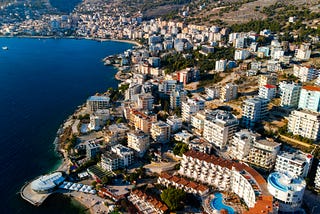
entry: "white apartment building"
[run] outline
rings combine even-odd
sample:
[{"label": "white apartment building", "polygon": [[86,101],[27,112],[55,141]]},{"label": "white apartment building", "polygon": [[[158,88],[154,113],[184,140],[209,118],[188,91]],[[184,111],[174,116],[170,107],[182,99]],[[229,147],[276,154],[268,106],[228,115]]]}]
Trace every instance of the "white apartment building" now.
[{"label": "white apartment building", "polygon": [[293,212],[298,211],[302,203],[304,193],[306,185],[306,181],[301,178],[294,178],[288,174],[278,172],[274,172],[269,175],[267,181],[268,179],[268,190],[274,197],[279,204],[279,211],[284,212]]},{"label": "white apartment building", "polygon": [[204,109],[204,104],[205,104],[204,100],[196,98],[187,98],[187,100],[183,102],[182,103],[182,109],[181,107],[182,113],[182,117],[183,121],[185,121],[190,122],[191,116],[193,114],[199,111]]},{"label": "white apartment building", "polygon": [[231,140],[233,135],[237,130],[239,123],[239,122],[235,116],[229,112],[217,109],[210,112],[207,112],[205,118],[204,122],[203,137],[210,143],[221,149],[226,147],[228,141]]},{"label": "white apartment building", "polygon": [[175,116],[169,116],[166,121],[167,124],[170,125],[171,131],[172,133],[176,133],[178,131],[182,129],[182,118],[178,117],[174,115]]},{"label": "white apartment building", "polygon": [[193,179],[196,181],[213,186],[221,191],[231,191],[240,196],[249,208],[248,213],[255,213],[259,212],[272,213],[273,209],[272,200],[267,190],[267,184],[263,177],[252,168],[244,164],[230,161],[214,156],[192,150],[190,150],[184,154],[180,165],[179,174]]},{"label": "white apartment building", "polygon": [[235,84],[231,83],[227,83],[224,87],[221,88],[220,95],[220,100],[223,102],[228,102],[228,101],[236,99],[238,95],[238,86]]},{"label": "white apartment building", "polygon": [[250,128],[254,127],[257,123],[264,119],[268,113],[268,108],[269,100],[264,98],[256,97],[252,98],[251,98],[244,101],[242,108],[242,124],[246,127]]},{"label": "white apartment building", "polygon": [[153,108],[154,98],[151,94],[147,93],[148,94],[142,94],[138,95],[137,105],[138,109],[145,110],[152,110]]},{"label": "white apartment building", "polygon": [[212,99],[212,100],[220,97],[220,88],[218,87],[211,86],[213,87],[206,87],[205,90],[207,97],[207,99]]},{"label": "white apartment building", "polygon": [[320,162],[317,167],[316,175],[314,180],[315,188],[318,192],[320,189]]},{"label": "white apartment building", "polygon": [[173,91],[170,94],[170,107],[171,109],[175,109],[181,107],[182,102],[186,100],[187,96],[187,92],[185,90],[177,89]]},{"label": "white apartment building", "polygon": [[308,43],[304,43],[300,45],[300,48],[295,51],[295,57],[300,60],[305,61],[309,60],[311,55],[311,53],[310,44]]},{"label": "white apartment building", "polygon": [[295,63],[293,70],[293,75],[299,78],[301,82],[307,82],[312,80],[316,78],[317,78],[319,71],[315,69],[310,67],[311,66],[304,66],[296,65]]},{"label": "white apartment building", "polygon": [[269,171],[273,168],[276,160],[276,157],[280,149],[281,144],[267,139],[256,139],[252,145],[252,146],[248,155],[246,158],[246,162],[250,163],[257,166],[265,169]]},{"label": "white apartment building", "polygon": [[247,50],[237,50],[235,51],[234,60],[244,60],[246,59],[250,56],[250,52]]},{"label": "white apartment building", "polygon": [[270,85],[269,84],[259,87],[259,93],[258,95],[259,97],[271,100],[271,99],[275,98],[277,90],[276,86],[274,85]]},{"label": "white apartment building", "polygon": [[143,131],[137,130],[139,131],[129,132],[127,133],[128,143],[128,147],[134,150],[137,156],[142,157],[144,157],[143,156],[149,147],[150,139],[149,140],[149,135],[145,134]]},{"label": "white apartment building", "polygon": [[306,154],[304,153],[299,150],[292,152],[287,152],[283,151],[278,154],[277,157],[275,167],[275,171],[277,171],[283,173],[287,173],[289,174],[293,177],[303,177],[303,178],[307,177],[309,171],[312,164],[313,158],[314,157],[310,154]]},{"label": "white apartment building", "polygon": [[98,109],[98,110],[90,115],[90,122],[88,126],[88,129],[91,130],[100,130],[106,123],[106,122],[110,117],[110,113],[109,109]]},{"label": "white apartment building", "polygon": [[101,168],[107,171],[111,171],[116,170],[120,168],[124,168],[127,167],[132,164],[132,163],[134,159],[134,154],[132,150],[120,144],[117,145],[112,147],[111,146],[111,151],[104,152],[101,156]]},{"label": "white apartment building", "polygon": [[277,83],[278,79],[276,74],[272,73],[273,74],[265,75],[260,75],[259,78],[259,87],[266,85],[277,85]]},{"label": "white apartment building", "polygon": [[159,84],[159,92],[161,92],[165,94],[170,95],[172,91],[176,91],[174,90],[182,88],[182,86],[178,84],[176,80],[164,80],[163,82]]},{"label": "white apartment building", "polygon": [[107,96],[92,96],[87,99],[86,105],[89,111],[94,112],[98,110],[99,109],[106,109],[110,107],[110,98]]},{"label": "white apartment building", "polygon": [[280,82],[279,87],[280,92],[281,104],[280,102],[281,107],[290,108],[297,108],[298,106],[301,88],[301,85],[296,83],[288,83],[284,81],[282,82]]},{"label": "white apartment building", "polygon": [[252,148],[252,146],[256,140],[260,138],[260,135],[256,133],[254,133],[246,129],[244,129],[237,132],[235,133],[232,140],[231,141],[231,145],[229,146],[229,150],[231,157],[233,157],[235,159],[242,160],[246,160],[246,158],[250,152],[250,151]]},{"label": "white apartment building", "polygon": [[320,112],[320,87],[314,86],[303,86],[301,90],[300,95],[298,107],[302,109],[309,110],[316,112]]},{"label": "white apartment building", "polygon": [[224,60],[222,59],[215,62],[215,71],[220,72],[224,72],[226,70],[227,64],[227,60]]},{"label": "white apartment building", "polygon": [[202,110],[204,111],[200,111],[195,114],[191,116],[191,125],[193,128],[193,133],[194,133],[200,136],[203,136],[204,125],[204,121],[206,117],[206,110]]},{"label": "white apartment building", "polygon": [[310,111],[306,110],[294,110],[296,111],[292,111],[289,117],[288,128],[288,132],[292,132],[294,135],[298,135],[317,141],[320,139],[320,113]]},{"label": "white apartment building", "polygon": [[161,143],[167,143],[170,141],[171,131],[171,126],[166,123],[162,121],[158,121],[158,122],[153,123],[151,127],[151,136],[154,141]]},{"label": "white apartment building", "polygon": [[105,141],[112,145],[115,144],[119,143],[119,141],[121,141],[125,139],[127,135],[125,134],[129,131],[129,127],[126,124],[122,123],[117,124],[115,123],[110,125],[104,130],[104,135]]}]

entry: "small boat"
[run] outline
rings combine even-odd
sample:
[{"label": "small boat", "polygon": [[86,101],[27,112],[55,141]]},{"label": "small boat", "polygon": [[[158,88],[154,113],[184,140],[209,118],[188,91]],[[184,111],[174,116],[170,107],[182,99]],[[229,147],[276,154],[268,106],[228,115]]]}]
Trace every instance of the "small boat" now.
[{"label": "small boat", "polygon": [[4,50],[8,50],[8,47],[7,46],[3,46],[2,49]]}]

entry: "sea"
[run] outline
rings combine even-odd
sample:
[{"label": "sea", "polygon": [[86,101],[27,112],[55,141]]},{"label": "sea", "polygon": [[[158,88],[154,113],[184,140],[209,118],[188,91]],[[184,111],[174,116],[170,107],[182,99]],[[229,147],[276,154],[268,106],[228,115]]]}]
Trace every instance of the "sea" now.
[{"label": "sea", "polygon": [[0,50],[0,213],[5,214],[24,213],[60,213],[82,213],[86,212],[85,208],[70,198],[59,195],[50,196],[41,206],[36,207],[23,200],[18,192],[25,182],[38,176],[55,170],[61,162],[59,155],[55,152],[53,143],[58,129],[65,119],[76,110],[77,106],[82,105],[90,95],[100,92],[104,92],[110,87],[117,87],[118,82],[113,78],[117,70],[113,67],[103,65],[102,59],[107,56],[119,53],[132,48],[132,44],[111,41],[103,42],[88,40],[66,39],[22,38],[0,38],[0,46],[7,46],[8,50]]}]

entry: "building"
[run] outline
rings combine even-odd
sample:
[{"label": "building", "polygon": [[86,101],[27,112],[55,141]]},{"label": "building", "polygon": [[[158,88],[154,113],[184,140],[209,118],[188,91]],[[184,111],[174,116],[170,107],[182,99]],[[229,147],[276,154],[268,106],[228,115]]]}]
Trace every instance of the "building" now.
[{"label": "building", "polygon": [[111,147],[111,150],[106,152],[102,153],[101,158],[101,167],[103,170],[110,171],[121,169],[125,168],[132,164],[132,163],[134,159],[134,152],[130,149],[120,144],[116,144],[118,145]]},{"label": "building", "polygon": [[128,118],[129,120],[129,124],[135,128],[137,130],[141,130],[147,134],[150,134],[150,131],[152,123],[157,121],[157,115],[153,113],[149,112],[142,112],[134,109],[130,109],[129,112]]},{"label": "building", "polygon": [[291,176],[295,178],[296,177],[301,177],[306,178],[310,170],[311,164],[312,166],[313,156],[310,154],[306,154],[302,152],[299,150],[292,152],[287,152],[283,151],[278,154],[277,157],[276,161],[275,170],[276,171],[283,173],[287,173]]},{"label": "building", "polygon": [[183,121],[190,122],[191,116],[193,114],[199,111],[204,109],[204,103],[206,103],[202,100],[197,98],[187,98],[187,100],[183,102],[182,103],[182,107],[181,109],[182,113],[182,117]]},{"label": "building", "polygon": [[315,69],[310,66],[304,66],[296,65],[295,63],[293,70],[293,75],[297,77],[298,77],[301,82],[307,82],[313,80],[313,79],[317,78],[319,71]]},{"label": "building", "polygon": [[127,135],[127,133],[130,129],[129,128],[126,124],[122,123],[117,124],[116,123],[109,125],[104,131],[104,137],[106,142],[112,145],[116,144],[126,139]]},{"label": "building", "polygon": [[223,102],[228,102],[228,101],[236,99],[238,95],[238,86],[232,83],[228,83],[223,87],[221,88],[220,93],[220,100]]},{"label": "building", "polygon": [[268,171],[272,170],[274,166],[278,152],[279,152],[281,144],[273,141],[273,140],[264,139],[260,138],[262,139],[256,139],[251,146],[250,152],[246,158],[246,162],[247,162],[262,168]]},{"label": "building", "polygon": [[311,53],[310,44],[306,43],[302,43],[304,44],[301,44],[299,49],[296,49],[295,54],[296,59],[300,60],[305,61],[309,60],[310,58]]},{"label": "building", "polygon": [[90,140],[86,145],[86,154],[87,158],[91,159],[95,157],[100,151],[100,146],[94,142],[90,142]]},{"label": "building", "polygon": [[272,73],[273,74],[265,75],[260,75],[259,80],[259,87],[266,85],[277,85],[277,79],[278,81],[277,75]]},{"label": "building", "polygon": [[320,162],[317,167],[316,175],[314,180],[315,188],[318,192],[320,189]]},{"label": "building", "polygon": [[109,109],[98,109],[98,110],[91,114],[90,117],[90,122],[88,126],[88,129],[91,130],[99,130],[105,125],[107,120],[110,119],[110,113]]},{"label": "building", "polygon": [[36,192],[42,194],[46,194],[52,192],[61,184],[62,184],[65,179],[65,178],[62,173],[63,172],[56,172],[46,175],[44,175],[31,182],[31,189]]},{"label": "building", "polygon": [[191,82],[197,81],[199,78],[199,74],[200,76],[199,70],[194,68],[186,68],[186,69],[179,71],[176,72],[177,76],[177,78],[178,82],[183,84],[184,85],[185,85]]},{"label": "building", "polygon": [[259,93],[258,95],[259,97],[271,100],[271,99],[275,98],[277,90],[275,89],[277,89],[275,85],[267,85],[269,84],[259,87]]},{"label": "building", "polygon": [[234,60],[244,60],[246,59],[250,56],[250,52],[247,50],[237,50],[235,51]]},{"label": "building", "polygon": [[226,147],[228,141],[231,140],[233,135],[237,130],[239,123],[239,122],[235,116],[229,112],[217,109],[210,112],[207,112],[205,116],[203,134],[204,139],[205,139],[210,143],[221,149]]},{"label": "building", "polygon": [[220,88],[218,87],[212,86],[210,87],[206,87],[205,90],[207,97],[207,99],[214,100],[212,99],[216,99],[220,97]]},{"label": "building", "polygon": [[177,90],[172,91],[170,95],[170,108],[174,110],[175,109],[181,107],[181,103],[185,101],[186,101],[187,96],[187,92],[185,90],[179,89],[175,89]]},{"label": "building", "polygon": [[204,111],[200,111],[195,114],[191,116],[191,124],[193,133],[194,133],[199,136],[203,136],[204,124],[204,123],[206,116],[206,110],[202,110]]},{"label": "building", "polygon": [[94,112],[98,110],[99,109],[106,109],[110,107],[110,98],[107,96],[92,96],[88,98],[86,104],[89,111]]},{"label": "building", "polygon": [[298,107],[299,108],[316,112],[320,112],[320,87],[316,86],[303,86],[301,90],[300,95]]},{"label": "building", "polygon": [[227,64],[227,60],[224,60],[222,59],[215,62],[215,71],[220,72],[224,72],[226,70]]},{"label": "building", "polygon": [[172,133],[176,133],[178,131],[182,129],[182,120],[181,118],[174,115],[175,116],[169,116],[166,121],[167,124],[171,126],[170,127]]},{"label": "building", "polygon": [[128,143],[128,147],[134,150],[137,156],[139,157],[143,157],[143,156],[149,147],[150,142],[149,135],[145,134],[143,131],[137,130],[139,131],[129,132],[127,133]]},{"label": "building", "polygon": [[297,108],[298,106],[301,88],[301,85],[296,83],[294,83],[280,82],[279,87],[280,92],[281,104],[280,102],[281,107],[288,108]]},{"label": "building", "polygon": [[151,132],[151,136],[154,141],[161,143],[167,143],[170,141],[171,131],[171,126],[166,123],[162,121],[157,121],[159,122],[152,123]]},{"label": "building", "polygon": [[177,83],[177,80],[164,80],[163,82],[159,84],[159,92],[163,93],[167,95],[169,95],[174,91],[177,89],[181,89],[182,87],[181,85]]},{"label": "building", "polygon": [[157,182],[162,185],[166,186],[167,188],[172,187],[172,188],[181,189],[188,193],[190,193],[200,197],[205,195],[209,192],[209,188],[206,186],[201,184],[197,184],[197,183],[186,178],[181,177],[176,175],[171,175],[165,172],[159,176]]},{"label": "building", "polygon": [[269,100],[264,98],[256,97],[245,100],[242,107],[242,123],[244,127],[247,127],[252,128],[258,123],[263,120],[264,120],[268,113],[268,108]]},{"label": "building", "polygon": [[136,189],[132,191],[131,192],[129,197],[128,195],[128,199],[132,204],[136,205],[135,206],[139,211],[139,213],[148,214],[152,213],[157,214],[163,214],[167,212],[168,211],[168,207],[165,204],[153,197],[148,195],[140,190]]},{"label": "building", "polygon": [[151,94],[147,93],[148,94],[140,94],[138,95],[137,106],[138,109],[145,110],[149,111],[153,109],[154,98]]},{"label": "building", "polygon": [[204,139],[202,138],[195,138],[191,140],[186,144],[188,144],[188,148],[196,151],[204,153],[211,154],[211,153],[213,149],[213,145]]},{"label": "building", "polygon": [[290,132],[294,134],[295,135],[299,135],[306,138],[317,141],[320,139],[320,113],[310,111],[306,110],[295,110],[293,111],[292,111],[289,117],[288,128],[288,132]]},{"label": "building", "polygon": [[179,174],[193,179],[198,182],[212,186],[220,191],[229,191],[233,192],[243,199],[243,200],[250,209],[244,213],[272,213],[273,211],[272,197],[268,192],[266,182],[262,176],[252,168],[244,164],[223,159],[216,156],[190,150],[184,154],[180,165]]},{"label": "building", "polygon": [[304,192],[306,186],[306,182],[303,179],[299,178],[294,178],[288,174],[278,172],[274,172],[269,175],[267,181],[268,179],[268,189],[269,191],[274,197],[279,204],[279,211],[284,212],[293,212],[298,211],[302,203]]},{"label": "building", "polygon": [[251,148],[252,150],[252,145],[253,145],[255,141],[261,137],[259,134],[255,133],[252,132],[246,129],[244,129],[235,133],[232,140],[231,139],[231,144],[229,147],[229,151],[232,158],[245,161],[247,156],[249,155]]}]

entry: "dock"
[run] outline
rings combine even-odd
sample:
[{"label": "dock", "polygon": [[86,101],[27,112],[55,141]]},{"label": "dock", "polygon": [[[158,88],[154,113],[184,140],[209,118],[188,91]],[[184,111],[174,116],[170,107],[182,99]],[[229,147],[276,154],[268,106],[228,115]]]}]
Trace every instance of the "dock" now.
[{"label": "dock", "polygon": [[31,189],[31,182],[27,182],[22,188],[21,187],[20,194],[22,198],[30,203],[35,206],[40,206],[51,193],[44,194],[40,194],[36,192]]}]

